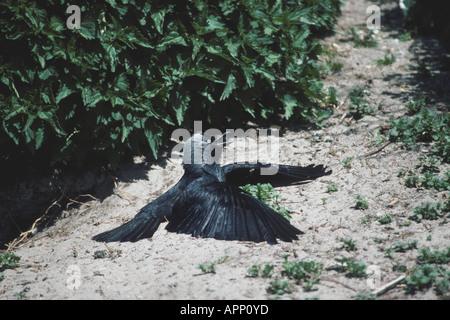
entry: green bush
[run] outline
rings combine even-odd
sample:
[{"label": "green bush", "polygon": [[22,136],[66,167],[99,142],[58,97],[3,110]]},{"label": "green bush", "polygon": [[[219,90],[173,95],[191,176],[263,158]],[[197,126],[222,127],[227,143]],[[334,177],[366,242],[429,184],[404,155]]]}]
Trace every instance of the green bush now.
[{"label": "green bush", "polygon": [[405,16],[405,26],[410,30],[427,35],[434,34],[442,36],[447,39],[450,35],[450,21],[448,18],[448,13],[445,9],[448,4],[448,0],[435,0],[431,1],[423,0],[404,0],[405,8],[403,9]]},{"label": "green bush", "polygon": [[43,163],[60,164],[80,164],[89,159],[120,160],[125,154],[141,154],[151,150],[156,158],[158,148],[167,144],[172,130],[179,126],[190,127],[194,120],[202,120],[212,126],[220,127],[248,120],[268,120],[282,114],[288,119],[314,120],[327,112],[322,102],[326,99],[318,74],[317,57],[320,50],[316,37],[331,30],[339,13],[340,0],[286,0],[182,1],[92,0],[81,5],[81,29],[67,29],[66,24],[68,2],[63,0],[35,1],[4,0],[0,5],[0,134],[1,160],[11,162],[38,159]]}]

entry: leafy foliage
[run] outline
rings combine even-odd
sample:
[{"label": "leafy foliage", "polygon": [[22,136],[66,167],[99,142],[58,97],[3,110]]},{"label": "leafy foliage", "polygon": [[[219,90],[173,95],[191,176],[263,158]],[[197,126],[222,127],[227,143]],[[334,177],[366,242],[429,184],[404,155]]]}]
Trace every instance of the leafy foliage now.
[{"label": "leafy foliage", "polygon": [[270,286],[266,289],[269,294],[281,295],[292,292],[292,290],[288,281],[281,281],[280,279],[276,278],[270,281]]},{"label": "leafy foliage", "polygon": [[313,291],[317,289],[313,285],[320,283],[318,278],[321,274],[323,269],[323,264],[313,261],[307,261],[291,262],[286,259],[282,266],[283,268],[282,274],[290,279],[295,280],[297,284],[303,283],[303,287],[305,291]]},{"label": "leafy foliage", "polygon": [[355,251],[357,250],[356,243],[357,241],[350,238],[351,239],[340,238],[340,240],[338,240],[344,244],[340,249],[344,249],[349,252],[350,251]]},{"label": "leafy foliage", "polygon": [[430,264],[424,264],[416,267],[406,279],[406,285],[405,289],[407,293],[413,294],[417,291],[420,291],[428,288],[433,287],[438,295],[442,295],[447,294],[450,290],[450,270],[446,270],[441,266],[437,266]]},{"label": "leafy foliage", "polygon": [[336,184],[332,183],[333,184],[330,184],[327,188],[325,192],[330,193],[337,192],[338,190],[338,186]]},{"label": "leafy foliage", "polygon": [[445,264],[450,263],[450,247],[447,247],[445,251],[431,251],[428,247],[424,247],[426,248],[419,249],[419,255],[416,260],[420,263],[428,263],[441,264]]},{"label": "leafy foliage", "polygon": [[443,217],[450,212],[450,202],[449,201],[442,203],[433,203],[427,202],[414,208],[412,212],[415,213],[408,218],[417,222],[421,222],[423,220],[435,220]]},{"label": "leafy foliage", "polygon": [[198,265],[198,269],[199,269],[204,273],[216,273],[216,264],[214,262],[210,262],[212,263],[200,264]]},{"label": "leafy foliage", "polygon": [[439,115],[434,111],[423,108],[412,118],[402,118],[391,120],[393,128],[389,131],[389,137],[392,141],[396,140],[400,141],[407,146],[411,146],[418,142],[434,142],[433,151],[438,155],[446,162],[448,162],[450,158],[450,114]]},{"label": "leafy foliage", "polygon": [[364,210],[368,209],[368,202],[365,198],[365,197],[361,195],[357,195],[353,197],[356,199],[356,203],[354,207],[354,209],[360,210]]},{"label": "leafy foliage", "polygon": [[335,270],[338,272],[342,273],[346,273],[346,276],[350,278],[363,278],[367,277],[367,273],[366,272],[367,268],[364,262],[362,261],[356,262],[352,259],[350,258],[343,257],[341,258],[335,258],[336,261],[340,263],[340,265],[327,268],[330,269]]},{"label": "leafy foliage", "polygon": [[290,211],[286,208],[281,206],[281,197],[279,193],[274,190],[273,186],[269,183],[263,184],[259,183],[256,185],[252,185],[248,184],[242,187],[243,190],[248,192],[266,204],[271,208],[277,212],[282,216],[288,220],[292,219],[291,218]]},{"label": "leafy foliage", "polygon": [[364,35],[360,36],[360,31],[354,28],[350,28],[347,32],[351,36],[354,43],[354,47],[361,47],[366,48],[375,47],[379,44],[377,42],[373,37],[373,31],[371,30],[366,34],[362,34]]},{"label": "leafy foliage", "polygon": [[20,260],[20,257],[14,254],[5,252],[2,252],[0,255],[0,271],[2,271],[7,269],[11,269],[16,268]]},{"label": "leafy foliage", "polygon": [[371,107],[368,105],[368,101],[363,97],[371,95],[370,94],[370,93],[362,88],[353,88],[351,92],[349,93],[348,97],[350,100],[350,108],[353,113],[353,115],[355,119],[359,119],[365,116],[366,115],[375,115],[375,110]]},{"label": "leafy foliage", "polygon": [[314,0],[264,1],[240,0],[209,2],[194,0],[177,1],[95,0],[81,5],[81,29],[70,30],[66,26],[68,1],[54,0],[37,2],[5,0],[0,5],[0,146],[3,152],[0,160],[12,162],[18,159],[40,159],[41,163],[64,164],[79,164],[90,158],[103,158],[111,162],[119,160],[128,153],[140,154],[151,150],[155,158],[160,147],[164,145],[172,128],[192,125],[193,120],[204,120],[209,124],[218,126],[253,118],[265,120],[283,114],[288,119],[316,119],[325,111],[319,107],[327,95],[323,93],[316,61],[320,49],[316,37],[331,30],[339,13],[340,0]]},{"label": "leafy foliage", "polygon": [[251,277],[258,277],[260,274],[261,272],[261,277],[264,278],[269,278],[272,276],[272,272],[274,268],[274,265],[270,265],[266,264],[262,270],[260,265],[254,265],[248,269],[248,276]]},{"label": "leafy foliage", "polygon": [[396,58],[391,52],[390,57],[387,52],[384,57],[385,58],[377,59],[376,58],[375,63],[379,66],[387,66],[393,64],[396,60]]},{"label": "leafy foliage", "polygon": [[392,247],[388,248],[385,252],[386,257],[390,258],[394,257],[391,255],[395,252],[398,252],[403,253],[409,250],[417,249],[417,240],[410,240],[412,241],[404,242],[400,241],[395,243]]}]

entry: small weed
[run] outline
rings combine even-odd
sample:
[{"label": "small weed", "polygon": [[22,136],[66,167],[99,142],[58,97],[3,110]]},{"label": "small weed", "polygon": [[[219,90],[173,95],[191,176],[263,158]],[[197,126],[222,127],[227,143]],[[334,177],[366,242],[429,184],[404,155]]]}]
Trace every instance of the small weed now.
[{"label": "small weed", "polygon": [[450,263],[450,247],[443,251],[437,250],[433,251],[426,247],[418,250],[419,254],[416,259],[418,264],[405,280],[406,284],[406,288],[405,289],[407,293],[413,294],[417,291],[419,291],[433,287],[435,291],[438,295],[443,295],[450,292],[450,269],[446,270],[443,265]]},{"label": "small weed", "polygon": [[412,36],[411,32],[407,31],[408,32],[405,32],[399,35],[398,40],[402,42],[410,40]]},{"label": "small weed", "polygon": [[407,177],[403,180],[406,187],[410,188],[425,189],[433,189],[437,191],[441,191],[450,190],[450,170],[446,171],[441,177],[434,172],[426,171],[423,172],[422,176],[419,176],[412,172],[413,171],[408,170],[408,171],[399,172],[398,176],[402,174]]},{"label": "small weed", "polygon": [[344,249],[348,252],[352,251],[356,251],[357,250],[356,243],[358,241],[351,239],[347,239],[341,238],[339,241],[345,244],[339,249]]},{"label": "small weed", "polygon": [[338,62],[334,59],[338,56],[338,53],[333,49],[329,47],[323,47],[323,51],[322,53],[325,58],[324,64],[321,65],[321,69],[323,73],[334,73],[340,71],[343,67],[343,63]]},{"label": "small weed", "polygon": [[375,237],[374,240],[375,243],[380,244],[384,243],[384,242],[389,240],[389,238],[381,238]]},{"label": "small weed", "polygon": [[420,266],[416,267],[410,275],[405,279],[407,284],[406,291],[409,293],[413,293],[424,289],[430,287],[437,277],[437,274],[433,266],[427,264],[427,265]]},{"label": "small weed", "polygon": [[406,227],[411,225],[411,221],[400,221],[398,224],[399,227]]},{"label": "small weed", "polygon": [[353,117],[356,119],[360,119],[366,115],[375,115],[375,110],[371,107],[368,105],[368,101],[365,98],[365,96],[369,96],[371,94],[362,88],[353,88],[351,92],[349,93],[348,97],[350,100],[350,109],[353,113]]},{"label": "small weed", "polygon": [[216,268],[216,264],[213,262],[209,263],[203,264],[198,265],[198,269],[199,269],[204,273],[216,273],[215,268]]},{"label": "small weed", "polygon": [[328,94],[326,98],[326,101],[328,105],[330,105],[337,106],[339,103],[339,99],[337,90],[333,87],[329,87],[328,90]]},{"label": "small weed", "polygon": [[319,279],[317,277],[321,275],[323,267],[322,264],[314,261],[310,261],[290,262],[286,259],[282,267],[283,269],[282,274],[290,279],[296,280],[296,284],[304,283],[303,288],[306,291],[311,291],[316,290],[313,286],[319,283]]},{"label": "small weed", "polygon": [[221,264],[225,262],[229,257],[228,255],[225,255],[221,257],[215,262],[213,262],[202,264],[200,264],[196,267],[199,269],[205,274],[208,273],[216,273],[216,264]]},{"label": "small weed", "polygon": [[392,54],[390,54],[390,56],[386,53],[383,59],[376,59],[375,62],[378,66],[387,66],[392,64],[396,61],[396,57]]},{"label": "small weed", "polygon": [[220,264],[224,263],[229,257],[228,255],[226,255],[222,256],[222,257],[218,259],[217,263]]},{"label": "small weed", "polygon": [[370,223],[378,219],[376,215],[377,214],[367,214],[369,215],[365,215],[361,220],[361,224],[366,225],[370,225]]},{"label": "small weed", "polygon": [[351,259],[347,258],[336,258],[334,259],[342,265],[335,267],[330,268],[342,273],[343,273],[345,272],[347,277],[362,278],[367,277],[366,270],[367,268],[364,262],[360,261],[361,262],[355,262]]},{"label": "small weed", "polygon": [[421,168],[421,173],[430,172],[438,173],[440,171],[439,168],[440,164],[441,166],[441,162],[436,157],[432,156],[430,157],[422,156],[417,160],[419,161],[417,165],[416,166],[417,169]]},{"label": "small weed", "polygon": [[263,269],[261,271],[261,266],[257,265],[254,265],[248,269],[248,273],[249,277],[259,277],[261,272],[261,277],[264,278],[269,278],[272,276],[272,272],[274,268],[274,266],[272,265],[265,265]]},{"label": "small weed", "polygon": [[268,293],[278,295],[282,295],[287,293],[291,293],[292,291],[290,287],[290,283],[287,281],[281,281],[280,279],[276,278],[272,280],[271,279],[270,285],[267,289],[267,291]]},{"label": "small weed", "polygon": [[385,216],[379,219],[378,220],[379,223],[382,224],[388,224],[392,222],[392,217],[390,215],[386,214]]},{"label": "small weed", "polygon": [[354,300],[375,300],[377,299],[377,295],[372,293],[367,292],[363,292],[356,295],[353,299]]},{"label": "small weed", "polygon": [[406,105],[407,112],[409,115],[413,115],[417,113],[423,108],[426,106],[426,98],[424,95],[420,95],[418,99],[416,100],[410,100]]},{"label": "small weed", "polygon": [[253,185],[248,184],[242,187],[241,187],[244,191],[248,192],[266,204],[282,216],[288,220],[291,220],[290,210],[281,206],[281,196],[275,191],[273,187],[270,183],[263,184],[257,183],[259,184]]},{"label": "small weed", "polygon": [[450,247],[449,247],[444,251],[431,251],[430,248],[426,247],[418,250],[419,254],[417,258],[417,262],[420,264],[446,264],[450,262]]},{"label": "small weed", "polygon": [[263,268],[261,276],[264,278],[270,278],[272,276],[272,272],[274,268],[274,266],[272,265],[265,265],[264,270]]},{"label": "small weed", "polygon": [[391,120],[392,128],[388,135],[390,140],[402,142],[405,146],[410,147],[418,142],[434,142],[432,150],[436,155],[440,157],[446,162],[448,162],[450,158],[450,113],[439,115],[434,111],[423,108],[412,118],[402,118]]},{"label": "small weed", "polygon": [[421,222],[423,220],[435,220],[445,216],[446,214],[450,212],[450,202],[440,203],[431,203],[427,202],[414,208],[413,211],[414,214],[409,217],[409,219],[417,222]]},{"label": "small weed", "polygon": [[355,209],[360,210],[364,210],[368,209],[368,201],[363,197],[365,196],[357,195],[353,197],[357,200],[355,201],[357,201],[354,207]]},{"label": "small weed", "polygon": [[450,290],[450,270],[446,270],[441,266],[435,266],[430,264],[418,265],[405,280],[406,284],[406,288],[405,289],[408,294],[413,294],[417,291],[421,291],[428,288],[433,287],[435,291],[438,295],[442,295],[447,294]]},{"label": "small weed", "polygon": [[446,270],[446,271],[441,268],[439,268],[439,270],[441,277],[439,277],[435,280],[434,284],[434,288],[435,292],[439,295],[445,295],[449,293],[450,291],[450,270]]},{"label": "small weed", "polygon": [[341,71],[344,65],[343,63],[335,61],[334,59],[326,58],[324,67],[323,65],[322,68],[322,69],[324,73],[335,73]]},{"label": "small weed", "polygon": [[12,253],[2,252],[0,255],[0,271],[2,271],[8,269],[12,269],[17,267],[20,260],[20,257]]},{"label": "small weed", "polygon": [[353,158],[354,157],[347,157],[345,160],[340,162],[344,168],[349,169],[352,167],[351,162]]},{"label": "small weed", "polygon": [[417,240],[411,240],[413,241],[405,242],[396,242],[393,247],[389,248],[385,251],[385,256],[389,258],[393,258],[392,255],[394,252],[398,252],[403,253],[409,250],[417,249]]},{"label": "small weed", "polygon": [[372,30],[371,30],[366,34],[361,37],[358,33],[358,30],[354,28],[350,28],[348,33],[347,34],[351,35],[355,47],[363,47],[367,48],[372,47],[376,47],[378,44],[376,40],[372,38],[374,34]]},{"label": "small weed", "polygon": [[322,202],[322,205],[325,205],[327,201],[327,198],[321,198]]},{"label": "small weed", "polygon": [[96,251],[95,251],[93,255],[94,257],[94,259],[103,259],[109,257],[109,252],[106,250],[98,250]]},{"label": "small weed", "polygon": [[326,191],[324,192],[328,193],[338,192],[336,191],[338,191],[338,187],[337,185],[332,183],[333,184],[331,184],[328,186]]},{"label": "small weed", "polygon": [[25,287],[22,291],[18,293],[14,293],[13,296],[17,297],[18,300],[27,300],[30,298],[26,295],[27,293],[30,289],[29,287]]},{"label": "small weed", "polygon": [[392,270],[398,272],[405,272],[407,271],[407,267],[404,265],[402,265],[396,264],[392,266]]},{"label": "small weed", "polygon": [[255,278],[259,277],[259,273],[261,268],[259,265],[253,265],[247,270],[248,276],[248,277],[252,277]]}]

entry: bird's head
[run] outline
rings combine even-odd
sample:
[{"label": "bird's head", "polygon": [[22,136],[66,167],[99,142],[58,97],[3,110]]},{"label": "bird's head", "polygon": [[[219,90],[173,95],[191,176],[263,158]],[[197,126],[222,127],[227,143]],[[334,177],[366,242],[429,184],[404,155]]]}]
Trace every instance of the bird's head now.
[{"label": "bird's head", "polygon": [[223,148],[226,144],[226,142],[223,142],[223,138],[227,133],[217,137],[211,142],[211,139],[207,139],[200,133],[196,133],[187,140],[184,146],[183,160],[183,164],[197,164],[201,165],[219,163]]}]

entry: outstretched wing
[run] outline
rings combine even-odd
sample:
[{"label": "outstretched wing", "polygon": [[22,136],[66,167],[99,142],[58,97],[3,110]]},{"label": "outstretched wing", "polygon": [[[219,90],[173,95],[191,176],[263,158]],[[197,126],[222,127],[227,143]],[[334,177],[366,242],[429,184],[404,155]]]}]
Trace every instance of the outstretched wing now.
[{"label": "outstretched wing", "polygon": [[166,221],[171,216],[173,204],[181,194],[180,190],[186,183],[182,178],[178,183],[161,196],[145,206],[144,206],[134,218],[126,223],[114,229],[104,232],[93,237],[93,240],[101,242],[134,242],[146,238],[151,238],[161,223]]},{"label": "outstretched wing", "polygon": [[262,202],[238,187],[225,182],[220,182],[213,178],[206,177],[198,179],[190,185],[189,192],[185,192],[175,203],[173,209],[173,214],[166,228],[170,232],[184,233],[207,238],[213,238],[221,240],[239,240],[259,242],[277,243],[277,239],[288,242],[297,239],[297,235],[303,233],[294,227],[283,217]]},{"label": "outstretched wing", "polygon": [[[333,172],[323,165],[314,165],[314,164],[304,167],[300,166],[282,165],[264,164],[257,162],[259,163],[235,163],[226,165],[222,167],[225,173],[227,183],[228,182],[237,185],[253,184],[258,183],[271,183],[274,185],[283,185],[296,184],[303,181],[312,180],[325,175],[329,175]],[[265,168],[267,169],[271,167],[274,168],[274,174],[265,175],[261,174],[261,169]]]}]

